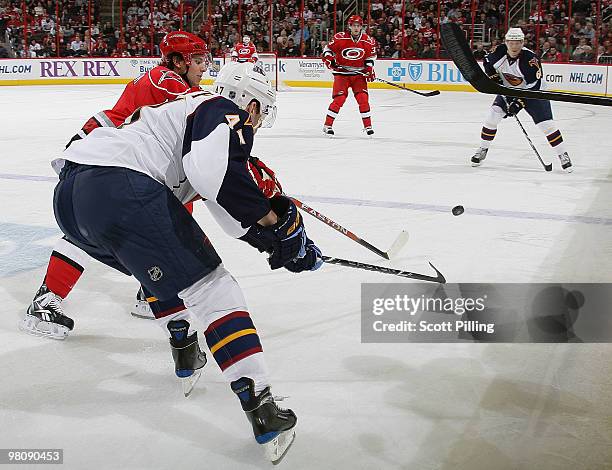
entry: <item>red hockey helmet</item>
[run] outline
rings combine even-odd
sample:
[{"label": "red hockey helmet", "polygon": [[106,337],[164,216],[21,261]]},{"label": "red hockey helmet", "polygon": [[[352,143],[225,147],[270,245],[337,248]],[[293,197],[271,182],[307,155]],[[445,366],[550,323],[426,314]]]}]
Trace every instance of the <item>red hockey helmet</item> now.
[{"label": "red hockey helmet", "polygon": [[363,26],[363,19],[358,15],[353,15],[348,18],[347,25],[350,26],[355,23],[357,23],[361,26]]},{"label": "red hockey helmet", "polygon": [[210,62],[207,45],[200,37],[185,31],[174,31],[167,34],[162,40],[159,47],[162,55],[162,63],[168,63],[168,56],[172,53],[179,53],[183,58],[188,67],[191,63],[192,57],[194,55],[203,55],[205,59]]}]

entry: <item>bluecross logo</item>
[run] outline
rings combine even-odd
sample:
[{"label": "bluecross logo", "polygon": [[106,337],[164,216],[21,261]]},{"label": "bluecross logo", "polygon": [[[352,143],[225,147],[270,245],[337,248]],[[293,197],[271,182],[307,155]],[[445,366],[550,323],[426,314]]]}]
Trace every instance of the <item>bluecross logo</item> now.
[{"label": "bluecross logo", "polygon": [[414,81],[418,81],[422,74],[423,70],[423,64],[421,63],[411,63],[409,66],[409,74],[412,80]]},{"label": "bluecross logo", "polygon": [[391,67],[388,68],[387,73],[388,71],[388,76],[392,78],[392,81],[401,81],[402,77],[406,76],[406,68],[401,66],[401,63],[397,63],[393,62]]}]

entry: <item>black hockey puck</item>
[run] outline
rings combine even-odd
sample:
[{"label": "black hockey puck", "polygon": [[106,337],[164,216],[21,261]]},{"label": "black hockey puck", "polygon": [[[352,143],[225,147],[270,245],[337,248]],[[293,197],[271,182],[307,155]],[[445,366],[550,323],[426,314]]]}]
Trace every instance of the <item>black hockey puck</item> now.
[{"label": "black hockey puck", "polygon": [[462,215],[464,211],[464,207],[460,205],[453,207],[452,212],[453,215],[456,216]]}]

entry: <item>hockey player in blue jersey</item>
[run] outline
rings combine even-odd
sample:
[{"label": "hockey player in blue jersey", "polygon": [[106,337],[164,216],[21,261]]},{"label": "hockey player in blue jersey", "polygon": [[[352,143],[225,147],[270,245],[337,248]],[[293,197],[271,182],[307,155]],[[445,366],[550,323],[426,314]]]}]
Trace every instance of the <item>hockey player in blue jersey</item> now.
[{"label": "hockey player in blue jersey", "polygon": [[293,411],[280,409],[273,398],[260,340],[239,285],[225,268],[208,238],[183,204],[195,198],[202,198],[212,215],[227,234],[245,241],[268,255],[271,269],[284,268],[293,272],[315,270],[322,265],[322,253],[307,236],[301,215],[292,201],[280,194],[268,199],[256,184],[246,165],[258,127],[272,125],[275,113],[275,93],[262,70],[253,63],[230,63],[221,71],[216,83],[219,94],[204,92],[191,94],[161,105],[140,108],[121,128],[99,128],[83,139],[75,142],[52,164],[61,177],[54,194],[54,209],[57,222],[67,239],[96,259],[126,274],[134,275],[148,292],[162,300],[178,295],[188,309],[157,319],[168,332],[177,371],[189,374],[203,366],[206,360],[198,345],[196,332],[192,330],[190,320],[193,316],[205,325],[205,340],[216,362],[237,396],[251,424],[257,442],[263,445],[269,460],[279,461],[294,439],[297,419]]},{"label": "hockey player in blue jersey", "polygon": [[[472,166],[480,166],[486,158],[489,147],[495,137],[499,122],[504,118],[516,115],[523,109],[530,115],[534,122],[545,135],[549,143],[557,154],[560,161],[561,168],[568,173],[572,171],[572,163],[564,145],[562,135],[554,121],[550,101],[522,98],[498,96],[495,99],[482,127],[480,147],[471,159]],[[500,45],[484,59],[484,69],[489,77],[508,87],[540,90],[542,79],[542,68],[540,60],[534,52],[524,47],[524,34],[521,28],[510,28],[505,36],[505,43]]]}]

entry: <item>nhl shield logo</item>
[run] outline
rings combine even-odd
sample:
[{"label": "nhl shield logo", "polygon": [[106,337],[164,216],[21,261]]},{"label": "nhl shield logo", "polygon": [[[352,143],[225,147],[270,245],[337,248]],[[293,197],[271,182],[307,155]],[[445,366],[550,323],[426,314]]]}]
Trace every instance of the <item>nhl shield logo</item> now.
[{"label": "nhl shield logo", "polygon": [[163,276],[163,272],[161,270],[158,266],[154,266],[150,268],[149,268],[147,272],[148,272],[149,276],[152,281],[158,281]]},{"label": "nhl shield logo", "polygon": [[423,67],[422,63],[410,63],[408,67],[409,74],[410,78],[414,81],[418,81],[422,75]]}]

